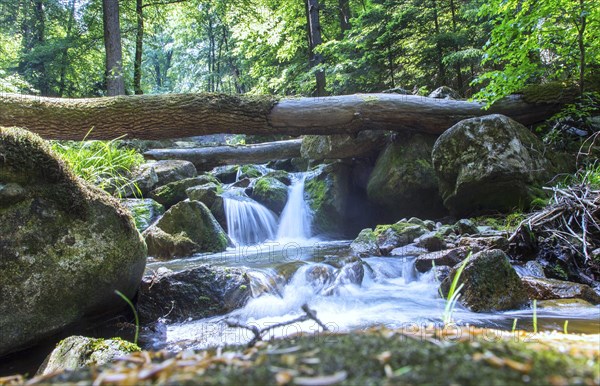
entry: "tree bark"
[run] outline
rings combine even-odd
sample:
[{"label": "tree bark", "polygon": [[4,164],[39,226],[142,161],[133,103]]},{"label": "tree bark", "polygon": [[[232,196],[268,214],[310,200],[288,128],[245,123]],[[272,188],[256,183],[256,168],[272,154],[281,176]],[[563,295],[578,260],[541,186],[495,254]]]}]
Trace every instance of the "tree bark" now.
[{"label": "tree bark", "polygon": [[[318,0],[307,0],[307,8],[306,8],[308,28],[309,50],[309,63],[311,68],[316,67],[323,63],[324,61],[323,55],[314,51],[316,47],[322,44],[321,28],[320,21]],[[315,71],[316,85],[316,91],[315,96],[324,96],[326,83],[325,73],[322,69],[318,69]]]},{"label": "tree bark", "polygon": [[124,95],[125,93],[122,64],[122,55],[121,38],[119,18],[119,7],[118,0],[103,0],[103,16],[104,34],[107,95],[110,96]]},{"label": "tree bark", "polygon": [[137,21],[136,38],[135,54],[134,67],[134,93],[138,95],[144,94],[141,86],[142,72],[143,43],[144,29],[143,0],[136,0],[136,17]]},{"label": "tree bark", "polygon": [[24,127],[48,139],[65,139],[82,140],[91,128],[88,139],[112,139],[125,135],[129,138],[152,139],[176,138],[220,133],[305,135],[356,134],[364,129],[421,132],[432,134],[440,134],[454,124],[463,119],[495,113],[504,114],[526,125],[538,123],[555,114],[561,107],[561,103],[541,104],[529,104],[520,96],[512,96],[499,101],[486,111],[482,109],[482,104],[474,102],[436,99],[418,96],[391,94],[362,94],[314,98],[297,98],[278,100],[272,97],[242,96],[219,94],[178,94],[144,95],[86,99],[65,99],[6,94],[0,96],[0,125]]},{"label": "tree bark", "polygon": [[159,160],[177,159],[189,161],[193,163],[199,171],[207,171],[212,169],[217,166],[239,164],[260,164],[268,162],[272,160],[279,160],[300,157],[301,139],[293,140],[281,141],[243,146],[224,146],[184,149],[156,149],[148,151],[143,155],[148,159]]},{"label": "tree bark", "polygon": [[349,21],[351,17],[351,11],[350,7],[349,0],[338,0],[338,17],[340,25],[340,40],[342,40],[346,31],[350,30],[351,26]]}]

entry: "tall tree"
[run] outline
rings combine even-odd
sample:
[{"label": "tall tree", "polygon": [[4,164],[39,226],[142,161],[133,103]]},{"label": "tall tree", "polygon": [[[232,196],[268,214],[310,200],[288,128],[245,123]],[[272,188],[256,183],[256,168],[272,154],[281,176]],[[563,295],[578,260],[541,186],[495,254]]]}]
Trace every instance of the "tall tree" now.
[{"label": "tall tree", "polygon": [[121,95],[125,95],[125,87],[123,75],[122,56],[121,35],[119,17],[119,5],[118,0],[103,0],[103,15],[106,75],[106,85],[107,95],[112,96]]},{"label": "tall tree", "polygon": [[144,33],[144,18],[143,9],[144,7],[143,0],[136,0],[136,19],[137,23],[136,36],[135,48],[134,71],[134,94],[144,94],[141,86],[142,70],[143,43]]},{"label": "tall tree", "polygon": [[338,17],[340,25],[340,39],[343,38],[346,31],[350,30],[351,26],[350,22],[351,14],[350,4],[349,0],[338,0]]},{"label": "tall tree", "polygon": [[[309,45],[309,57],[310,67],[312,68],[320,66],[324,61],[324,56],[320,53],[315,51],[315,48],[322,44],[321,27],[319,10],[319,4],[318,0],[306,0],[307,29]],[[316,91],[315,96],[324,96],[326,83],[325,73],[322,68],[318,68],[315,70],[316,84]]]}]

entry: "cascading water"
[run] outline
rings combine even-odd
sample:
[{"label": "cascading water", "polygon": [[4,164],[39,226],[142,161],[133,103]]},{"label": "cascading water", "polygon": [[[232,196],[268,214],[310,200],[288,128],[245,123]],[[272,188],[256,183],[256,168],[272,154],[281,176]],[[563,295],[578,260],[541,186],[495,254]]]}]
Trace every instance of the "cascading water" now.
[{"label": "cascading water", "polygon": [[268,209],[262,205],[246,196],[241,190],[233,190],[223,195],[224,205],[228,231],[228,235],[237,246],[254,245],[265,241],[274,239],[277,231],[277,220],[274,214]]},{"label": "cascading water", "polygon": [[300,240],[308,239],[311,235],[311,214],[310,209],[304,198],[305,174],[300,174],[295,180],[289,188],[288,193],[288,200],[281,214],[279,226],[277,232],[277,239],[279,240],[302,239]]}]

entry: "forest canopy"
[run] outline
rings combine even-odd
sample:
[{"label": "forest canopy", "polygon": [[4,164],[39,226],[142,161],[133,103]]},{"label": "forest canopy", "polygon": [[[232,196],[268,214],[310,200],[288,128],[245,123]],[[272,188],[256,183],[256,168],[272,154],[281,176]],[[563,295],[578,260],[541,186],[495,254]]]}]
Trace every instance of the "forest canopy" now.
[{"label": "forest canopy", "polygon": [[[0,91],[64,97],[81,97],[115,95],[106,90],[113,78],[122,79],[125,94],[211,92],[292,95],[335,95],[395,89],[425,95],[440,86],[450,86],[462,96],[493,101],[529,85],[557,81],[577,86],[581,92],[598,89],[600,74],[600,7],[597,0],[322,0],[212,0],[0,0]],[[115,59],[119,66],[107,70],[107,33],[120,43],[122,56]],[[113,3],[117,24],[106,24],[107,11]]]}]

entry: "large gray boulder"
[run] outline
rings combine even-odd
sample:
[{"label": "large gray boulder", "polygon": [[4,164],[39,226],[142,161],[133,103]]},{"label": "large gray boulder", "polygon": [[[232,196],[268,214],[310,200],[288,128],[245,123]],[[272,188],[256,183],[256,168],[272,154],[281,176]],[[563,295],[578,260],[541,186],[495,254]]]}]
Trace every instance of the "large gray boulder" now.
[{"label": "large gray boulder", "polygon": [[503,115],[494,114],[486,116],[464,120],[453,126],[440,136],[433,147],[432,158],[445,206],[455,215],[468,214],[483,211],[509,211],[517,207],[528,207],[531,201],[540,193],[539,186],[551,178],[553,166],[544,154],[543,145],[539,139],[521,124]]},{"label": "large gray boulder", "polygon": [[[9,187],[0,190],[0,356],[34,344],[89,316],[97,316],[122,307],[125,303],[113,292],[117,289],[132,299],[138,287],[146,264],[146,248],[129,213],[114,199],[104,192],[76,178],[65,164],[56,157],[41,138],[24,130],[0,127],[0,186]],[[4,198],[7,189],[10,199]]]},{"label": "large gray boulder", "polygon": [[188,256],[194,253],[205,252],[223,252],[231,242],[224,231],[204,203],[196,201],[183,201],[173,206],[154,224],[143,233],[148,247],[148,255],[166,259]]},{"label": "large gray boulder", "polygon": [[190,200],[202,202],[208,207],[215,218],[224,230],[227,228],[226,217],[224,207],[224,202],[220,192],[220,186],[214,183],[210,182],[208,183],[186,189],[186,193]]},{"label": "large gray boulder", "polygon": [[[511,265],[508,257],[502,250],[488,250],[473,255],[467,263],[459,279],[458,284],[465,284],[461,291],[460,303],[475,312],[485,312],[517,309],[525,305],[528,301],[527,294],[519,276]],[[449,275],[441,284],[440,288],[444,296],[447,297],[453,279],[462,263],[458,263],[453,269]]]},{"label": "large gray boulder", "polygon": [[121,188],[120,195],[123,197],[139,196],[140,192],[144,197],[154,189],[164,185],[184,179],[194,177],[198,174],[195,167],[190,161],[176,160],[161,160],[161,161],[146,163],[138,167],[132,174],[130,183]]},{"label": "large gray boulder", "polygon": [[144,277],[138,296],[137,309],[142,323],[150,323],[164,317],[173,322],[181,322],[190,318],[195,319],[224,314],[241,307],[247,302],[251,295],[250,280],[245,271],[239,268],[226,268],[205,264],[198,267],[177,272],[162,268],[157,269],[157,274]]},{"label": "large gray boulder", "polygon": [[439,191],[437,178],[431,160],[431,152],[436,138],[419,134],[398,139],[394,142],[389,144],[379,156],[368,181],[367,190],[368,199],[380,212],[380,217],[384,221],[392,221],[398,218],[414,216],[429,217],[436,217],[444,215],[445,211]]}]

